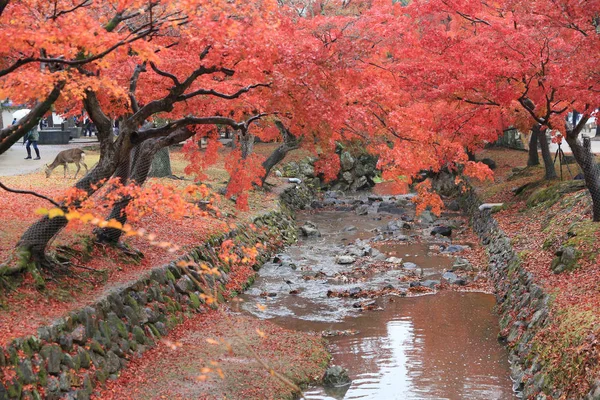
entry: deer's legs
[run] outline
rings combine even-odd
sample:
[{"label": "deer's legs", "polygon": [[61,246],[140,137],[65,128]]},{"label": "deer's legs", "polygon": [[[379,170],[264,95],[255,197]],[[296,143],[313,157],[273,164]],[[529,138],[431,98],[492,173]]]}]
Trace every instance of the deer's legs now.
[{"label": "deer's legs", "polygon": [[79,161],[77,164],[76,162],[77,168],[77,170],[75,174],[74,179],[76,178],[79,172],[81,167]]},{"label": "deer's legs", "polygon": [[64,171],[64,178],[66,178],[67,174],[67,163],[63,163]]}]

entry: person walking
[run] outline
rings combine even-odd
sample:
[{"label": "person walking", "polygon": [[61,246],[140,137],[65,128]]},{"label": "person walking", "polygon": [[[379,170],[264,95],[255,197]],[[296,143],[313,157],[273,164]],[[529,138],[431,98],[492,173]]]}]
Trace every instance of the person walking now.
[{"label": "person walking", "polygon": [[37,144],[39,140],[39,132],[37,126],[29,131],[26,135],[24,141],[26,144],[27,156],[25,159],[32,159],[31,154],[31,150],[30,148],[32,144],[35,151],[36,155],[35,161],[41,159],[39,150]]}]

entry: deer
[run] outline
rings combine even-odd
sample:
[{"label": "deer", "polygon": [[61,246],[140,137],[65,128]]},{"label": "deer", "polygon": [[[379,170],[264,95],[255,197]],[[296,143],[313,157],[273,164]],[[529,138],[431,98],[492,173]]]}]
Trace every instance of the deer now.
[{"label": "deer", "polygon": [[77,166],[77,170],[73,179],[75,179],[80,170],[82,163],[85,168],[87,174],[88,168],[84,161],[85,157],[85,152],[80,149],[76,148],[62,151],[59,153],[51,164],[46,164],[46,178],[49,178],[54,169],[60,165],[62,165],[64,169],[64,176],[66,179],[67,171],[67,163],[75,163]]}]

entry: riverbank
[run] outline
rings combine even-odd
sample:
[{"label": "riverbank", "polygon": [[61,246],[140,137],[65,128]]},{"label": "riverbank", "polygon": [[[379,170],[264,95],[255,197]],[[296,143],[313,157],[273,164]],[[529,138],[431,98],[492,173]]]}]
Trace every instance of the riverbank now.
[{"label": "riverbank", "polygon": [[[157,344],[166,345],[163,339],[169,331],[199,313],[219,319],[212,310],[215,299],[220,301],[242,290],[252,279],[255,271],[275,249],[295,241],[296,229],[288,208],[277,201],[279,192],[292,200],[297,186],[280,185],[270,194],[258,191],[253,194],[250,210],[242,213],[222,199],[207,211],[189,217],[201,217],[191,222],[182,217],[182,224],[154,215],[139,222],[151,232],[157,232],[157,238],[179,244],[176,252],[161,251],[140,239],[128,243],[147,251],[141,262],[134,262],[116,250],[93,248],[85,265],[85,271],[103,271],[106,277],[88,288],[81,285],[94,273],[73,276],[50,282],[44,291],[33,291],[27,275],[12,283],[13,291],[5,293],[3,308],[0,313],[0,325],[7,334],[2,336],[4,346],[0,352],[0,398],[89,398],[95,388],[117,378],[121,370]],[[268,326],[261,327],[312,348],[318,355],[314,365],[305,364],[298,371],[315,371],[323,366],[322,358],[327,356],[320,341]],[[76,248],[88,228],[79,226],[82,230],[67,231],[54,245]],[[205,263],[213,268],[211,275],[200,275],[177,261]],[[321,374],[312,372],[303,379],[318,379]],[[222,181],[222,171],[217,169],[214,179]],[[24,185],[23,179],[9,182],[13,186]],[[25,312],[33,317],[27,321],[21,319]],[[32,177],[25,185],[34,183],[40,177]],[[11,243],[12,237],[4,235],[5,244]],[[62,291],[63,299],[52,298]],[[288,397],[294,390],[288,387],[286,392]],[[17,220],[18,225],[30,222]],[[276,359],[281,355],[276,352],[272,356]],[[60,186],[50,190],[60,191]]]},{"label": "riverbank", "polygon": [[[585,186],[570,178],[578,173],[577,166],[571,163],[569,172],[563,165],[565,181],[544,182],[542,166],[526,167],[527,153],[497,149],[486,151],[484,156],[494,159],[498,165],[494,185],[476,185],[475,195],[480,199],[471,203],[471,210],[476,213],[475,224],[493,258],[491,267],[497,269],[495,280],[504,339],[511,350],[514,364],[513,377],[526,398],[580,399],[600,399],[600,368],[597,361],[600,350],[596,339],[600,333],[598,277],[600,273],[600,259],[596,244],[600,238],[600,224],[591,221],[591,201]],[[505,203],[502,207],[485,214],[475,210],[478,202]]]}]

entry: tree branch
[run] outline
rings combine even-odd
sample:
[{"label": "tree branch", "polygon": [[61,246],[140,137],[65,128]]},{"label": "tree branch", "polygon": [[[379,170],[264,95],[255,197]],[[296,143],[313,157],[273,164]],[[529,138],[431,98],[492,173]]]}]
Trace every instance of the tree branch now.
[{"label": "tree branch", "polygon": [[132,110],[134,113],[139,111],[139,105],[136,98],[135,94],[139,77],[142,72],[146,72],[146,61],[144,63],[137,65],[132,76],[130,81],[129,94]]},{"label": "tree branch", "polygon": [[181,84],[176,76],[168,72],[164,71],[160,69],[152,62],[150,62],[150,65],[153,71],[159,75],[166,77],[172,80],[175,86],[180,86]]},{"label": "tree branch", "polygon": [[42,199],[47,201],[51,203],[56,207],[64,210],[64,207],[50,198],[40,194],[36,192],[24,190],[13,189],[6,186],[1,182],[0,183],[0,188],[1,188],[10,193],[23,194],[31,195]]},{"label": "tree branch", "polygon": [[246,120],[241,122],[238,122],[231,118],[218,116],[204,117],[187,117],[174,121],[170,122],[163,126],[158,128],[151,128],[139,132],[135,139],[134,144],[137,144],[149,139],[166,136],[175,130],[190,125],[225,125],[229,126],[235,130],[239,130],[246,132],[251,124],[261,118],[267,115],[266,113],[262,113],[253,116]]},{"label": "tree branch", "polygon": [[7,75],[13,72],[22,66],[35,62],[51,64],[57,64],[71,66],[80,66],[94,61],[104,57],[120,47],[132,43],[145,37],[156,31],[153,27],[143,30],[136,29],[131,36],[116,43],[105,50],[93,56],[87,58],[74,60],[69,60],[56,57],[52,58],[44,57],[32,57],[20,58],[7,68],[0,70],[0,77]]},{"label": "tree branch", "polygon": [[462,101],[467,102],[465,103],[476,105],[499,106],[499,104],[493,101],[485,99],[487,100],[485,101],[479,101],[467,99],[462,97],[456,96],[456,99]]},{"label": "tree branch", "polygon": [[50,19],[55,20],[59,17],[66,14],[73,12],[80,8],[85,7],[86,7],[92,4],[92,0],[83,0],[82,2],[76,5],[69,9],[60,11],[59,12],[55,12],[53,16],[50,17]]},{"label": "tree branch", "polygon": [[0,0],[0,15],[1,17],[3,13],[10,0]]},{"label": "tree branch", "polygon": [[36,126],[40,118],[48,111],[59,96],[66,82],[62,81],[55,85],[52,91],[48,95],[45,100],[39,103],[17,124],[0,130],[0,155],[6,151],[29,131]]},{"label": "tree branch", "polygon": [[231,94],[227,94],[216,91],[212,89],[199,89],[188,94],[182,95],[177,98],[177,101],[187,100],[188,99],[200,95],[210,95],[229,100],[237,98],[243,94],[255,88],[260,87],[270,87],[272,83],[259,83],[246,86]]}]

